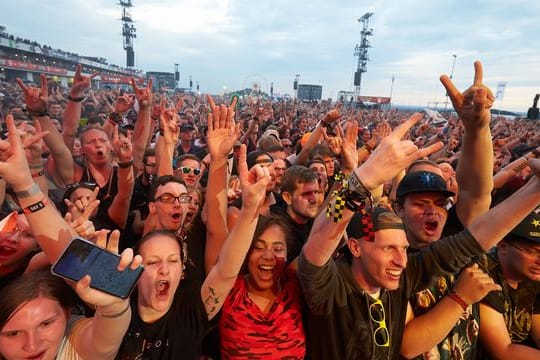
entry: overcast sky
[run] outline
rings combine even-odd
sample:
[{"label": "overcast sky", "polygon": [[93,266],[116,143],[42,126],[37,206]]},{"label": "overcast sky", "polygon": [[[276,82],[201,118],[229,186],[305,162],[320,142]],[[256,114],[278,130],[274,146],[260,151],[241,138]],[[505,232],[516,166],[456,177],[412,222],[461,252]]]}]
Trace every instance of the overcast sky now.
[{"label": "overcast sky", "polygon": [[[393,103],[408,105],[426,105],[431,102],[445,102],[445,93],[438,79],[441,74],[451,74],[453,55],[457,55],[454,76],[458,88],[463,89],[471,84],[473,76],[473,60],[478,59],[484,62],[485,83],[495,91],[499,82],[507,82],[502,108],[525,112],[532,104],[533,96],[540,91],[540,2],[515,0],[436,0],[323,1],[317,0],[131,0],[134,6],[131,11],[137,30],[135,42],[136,67],[145,71],[174,71],[174,63],[180,63],[181,86],[187,88],[190,74],[200,85],[201,91],[215,93],[247,87],[256,82],[268,92],[272,81],[276,92],[293,94],[292,83],[296,74],[300,74],[300,83],[323,85],[323,98],[336,97],[339,90],[353,90],[352,80],[357,61],[353,54],[355,45],[359,43],[361,26],[357,19],[367,12],[374,12],[369,23],[374,35],[370,38],[369,61],[362,83],[362,95],[389,96],[394,75]],[[114,0],[58,1],[17,0],[3,1],[0,24],[6,26],[9,33],[81,55],[106,57],[110,63],[125,65],[125,53],[122,48],[120,8]]]}]

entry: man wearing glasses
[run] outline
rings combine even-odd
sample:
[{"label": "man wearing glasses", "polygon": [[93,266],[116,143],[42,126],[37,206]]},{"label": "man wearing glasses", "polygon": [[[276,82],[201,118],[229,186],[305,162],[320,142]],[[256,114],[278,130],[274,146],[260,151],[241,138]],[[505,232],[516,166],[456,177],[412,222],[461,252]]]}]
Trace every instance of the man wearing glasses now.
[{"label": "man wearing glasses", "polygon": [[480,340],[488,355],[499,358],[528,359],[540,359],[540,335],[538,331],[540,325],[540,207],[531,213],[499,243],[496,249],[483,257],[481,263],[489,274],[502,288],[502,292],[491,293],[486,296],[480,305]]},{"label": "man wearing glasses", "polygon": [[[420,150],[409,141],[400,140],[419,119],[421,115],[415,114],[384,139],[367,160],[349,176],[347,188],[339,193],[340,197],[334,197],[326,213],[322,212],[316,219],[308,240],[304,246],[298,261],[298,275],[309,311],[306,329],[306,336],[311,359],[395,359],[399,357],[409,298],[413,294],[428,287],[433,279],[444,272],[455,273],[469,262],[471,258],[481,254],[495,245],[540,203],[540,160],[529,160],[536,175],[523,187],[501,204],[475,219],[467,229],[458,234],[441,239],[418,253],[407,255],[408,242],[401,219],[388,210],[368,210],[370,194],[413,161],[426,156],[440,149],[440,143]],[[350,223],[347,246],[351,254],[349,262],[345,258],[336,260],[332,257]]]},{"label": "man wearing glasses", "polygon": [[177,159],[177,163],[176,170],[175,174],[183,181],[188,188],[198,188],[200,180],[202,175],[201,170],[201,160],[197,156],[190,154],[184,154]]}]

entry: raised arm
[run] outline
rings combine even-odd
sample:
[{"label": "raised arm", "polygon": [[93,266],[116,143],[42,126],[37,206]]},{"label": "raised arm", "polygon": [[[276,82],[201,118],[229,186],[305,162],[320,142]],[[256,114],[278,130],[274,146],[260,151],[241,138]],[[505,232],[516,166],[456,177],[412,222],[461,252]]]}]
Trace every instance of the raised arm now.
[{"label": "raised arm", "polygon": [[156,158],[158,162],[158,176],[171,175],[174,173],[172,162],[176,145],[178,141],[179,133],[179,122],[178,113],[183,105],[183,100],[181,97],[174,108],[165,108],[164,99],[161,104],[162,111],[160,117],[161,130],[162,132],[158,139],[156,147]]},{"label": "raised arm", "polygon": [[212,98],[208,94],[208,101],[212,110],[208,115],[208,129],[207,140],[210,157],[210,163],[205,204],[207,217],[206,227],[207,231],[206,236],[205,263],[205,267],[207,274],[212,269],[217,262],[221,248],[228,234],[227,219],[227,208],[228,202],[227,193],[228,181],[227,177],[228,159],[228,155],[231,151],[240,133],[240,126],[235,124],[234,120],[236,101],[236,97],[228,108],[224,105],[218,107],[214,103]]},{"label": "raised arm", "polygon": [[17,78],[17,82],[19,86],[23,91],[24,96],[27,107],[31,112],[33,120],[39,121],[40,128],[48,133],[44,138],[44,140],[50,150],[52,156],[52,160],[47,163],[47,172],[52,175],[56,183],[60,185],[68,184],[72,182],[74,174],[74,165],[71,152],[64,142],[61,135],[51,121],[47,109],[47,101],[48,95],[47,79],[45,75],[41,73],[40,77],[41,83],[41,88],[26,87],[22,80]]},{"label": "raised arm", "polygon": [[[401,169],[405,168],[414,161],[440,149],[443,143],[437,143],[420,150],[409,140],[400,140],[421,117],[420,113],[414,115],[394,130],[390,135],[383,139],[377,148],[371,155],[366,162],[354,170],[349,179],[349,192],[354,193],[358,197],[366,199],[370,196],[370,192],[376,189],[385,182],[393,178]],[[303,249],[306,259],[315,266],[323,266],[329,260],[337,246],[354,212],[345,206],[340,220],[335,222],[332,217],[327,217],[325,212],[321,212],[316,219],[313,226],[308,240]],[[331,207],[335,207],[335,198],[331,203]]]},{"label": "raised arm", "polygon": [[62,135],[64,142],[69,149],[72,149],[78,128],[82,110],[82,102],[85,96],[85,92],[91,87],[91,80],[98,75],[97,73],[90,76],[86,76],[82,75],[82,66],[78,63],[75,73],[72,86],[69,92],[68,101],[63,116],[62,131]]},{"label": "raised arm", "polygon": [[483,69],[480,61],[475,61],[474,65],[475,69],[474,81],[472,86],[462,93],[457,90],[449,76],[443,75],[440,79],[445,88],[460,119],[464,126],[465,130],[462,140],[462,147],[456,172],[459,189],[459,195],[456,207],[457,215],[466,228],[475,218],[488,210],[491,202],[491,193],[493,189],[493,149],[490,128],[491,113],[490,109],[495,99],[491,91],[483,83]]},{"label": "raised arm", "polygon": [[246,146],[242,145],[238,167],[240,180],[242,185],[242,195],[243,205],[241,211],[241,215],[225,241],[220,252],[218,261],[205,280],[201,289],[201,296],[206,308],[209,319],[213,318],[220,309],[225,299],[235,282],[251,244],[259,216],[260,207],[264,201],[266,193],[266,187],[271,180],[268,168],[256,164],[248,173],[246,161]]},{"label": "raised arm", "polygon": [[152,127],[151,124],[151,112],[153,99],[152,86],[152,80],[150,79],[146,87],[140,88],[137,85],[134,78],[131,78],[131,83],[137,100],[139,105],[139,111],[137,117],[137,121],[135,124],[133,135],[133,161],[135,168],[141,167],[145,150],[146,150],[147,141]]},{"label": "raised arm", "polygon": [[540,204],[540,159],[531,159],[527,162],[534,174],[527,183],[508,198],[495,207],[491,209],[486,213],[476,218],[468,228],[470,232],[483,249],[487,250],[494,246],[526,217],[531,212]]},{"label": "raised arm", "polygon": [[118,126],[115,126],[113,138],[113,148],[115,153],[118,157],[118,177],[118,191],[113,200],[108,210],[109,217],[123,230],[125,227],[129,211],[129,207],[135,183],[134,177],[132,147],[131,138],[120,137],[118,133]]}]

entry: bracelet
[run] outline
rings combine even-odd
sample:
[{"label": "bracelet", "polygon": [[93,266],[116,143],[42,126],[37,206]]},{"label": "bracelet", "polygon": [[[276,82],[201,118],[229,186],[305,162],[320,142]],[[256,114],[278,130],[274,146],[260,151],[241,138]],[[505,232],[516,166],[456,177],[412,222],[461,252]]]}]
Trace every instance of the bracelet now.
[{"label": "bracelet", "polygon": [[535,149],[531,151],[531,155],[532,154],[534,158],[540,158],[540,151],[536,149]]},{"label": "bracelet", "polygon": [[24,214],[29,214],[34,213],[40,210],[45,208],[48,204],[48,201],[46,196],[43,196],[45,197],[41,200],[24,208],[23,210]]},{"label": "bracelet", "polygon": [[31,187],[29,189],[21,191],[15,192],[15,194],[18,199],[25,198],[33,196],[37,194],[42,191],[41,190],[37,183],[33,183]]},{"label": "bracelet", "polygon": [[31,116],[34,117],[46,117],[44,116],[50,117],[50,115],[47,110],[41,111],[34,111],[30,109],[28,109]]},{"label": "bracelet", "polygon": [[96,310],[96,313],[100,315],[101,317],[106,318],[112,319],[117,318],[125,314],[130,308],[129,300],[126,308],[119,312],[115,314],[107,315],[102,313],[98,310]]},{"label": "bracelet", "polygon": [[452,289],[447,295],[447,296],[459,305],[461,306],[464,311],[468,308],[468,304],[456,293]]},{"label": "bracelet", "polygon": [[45,169],[42,168],[39,172],[35,173],[32,173],[32,178],[35,178],[40,177],[45,175],[46,173]]},{"label": "bracelet", "polygon": [[117,164],[119,168],[128,168],[132,166],[133,166],[133,159],[130,160],[125,162],[118,162]]},{"label": "bracelet", "polygon": [[85,96],[79,97],[73,97],[70,95],[68,95],[67,98],[69,101],[76,102],[82,102],[85,98]]}]

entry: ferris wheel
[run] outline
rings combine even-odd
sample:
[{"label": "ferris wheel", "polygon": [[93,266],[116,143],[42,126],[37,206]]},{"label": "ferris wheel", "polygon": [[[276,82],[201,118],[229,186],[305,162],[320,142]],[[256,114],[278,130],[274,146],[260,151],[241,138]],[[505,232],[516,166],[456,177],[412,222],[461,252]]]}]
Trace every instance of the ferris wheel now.
[{"label": "ferris wheel", "polygon": [[246,95],[254,97],[262,97],[266,94],[269,94],[268,81],[262,75],[256,74],[250,74],[244,79],[242,88],[249,92]]}]

